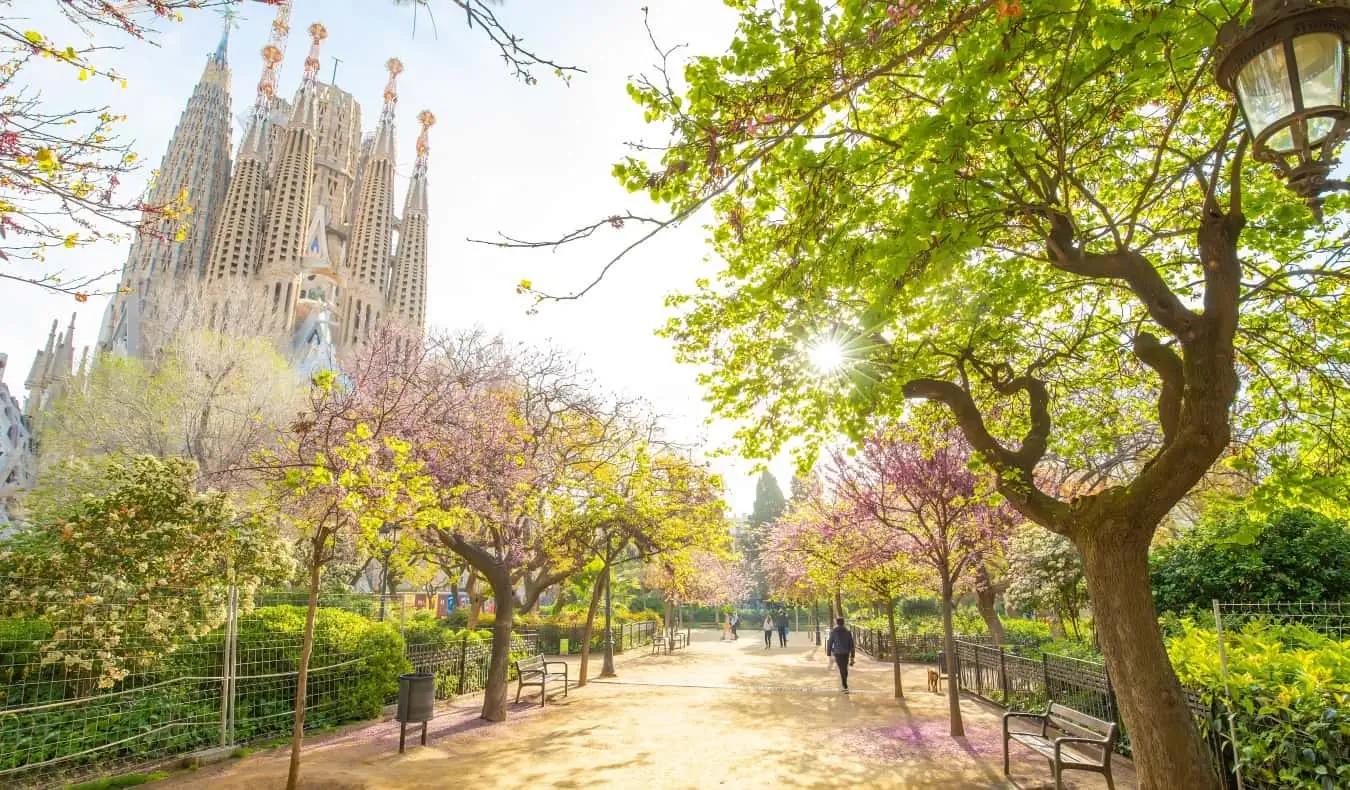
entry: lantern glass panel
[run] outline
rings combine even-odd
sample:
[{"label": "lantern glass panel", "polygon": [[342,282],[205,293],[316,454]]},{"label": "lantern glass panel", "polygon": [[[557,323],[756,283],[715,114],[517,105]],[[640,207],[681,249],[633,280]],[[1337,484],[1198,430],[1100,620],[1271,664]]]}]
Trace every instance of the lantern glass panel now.
[{"label": "lantern glass panel", "polygon": [[[1252,136],[1258,137],[1276,122],[1292,114],[1295,108],[1289,73],[1282,44],[1277,44],[1257,55],[1238,72],[1236,83],[1238,96],[1246,115]],[[1290,150],[1278,148],[1272,139],[1271,146],[1277,150]],[[1289,137],[1289,148],[1292,149],[1292,137]],[[1281,132],[1280,136],[1287,136],[1287,132]]]},{"label": "lantern glass panel", "polygon": [[1294,138],[1290,126],[1285,126],[1277,131],[1268,138],[1265,144],[1271,149],[1280,153],[1292,152],[1295,148]]},{"label": "lantern glass panel", "polygon": [[[1296,37],[1293,43],[1305,109],[1329,106],[1340,107],[1342,103],[1342,85],[1344,77],[1344,46],[1339,35],[1332,33],[1316,33]],[[1319,145],[1335,124],[1328,118],[1313,118],[1308,121],[1308,136],[1310,145]]]},{"label": "lantern glass panel", "polygon": [[1307,122],[1307,134],[1310,146],[1314,146],[1320,145],[1335,126],[1333,119],[1323,116],[1309,118]]}]

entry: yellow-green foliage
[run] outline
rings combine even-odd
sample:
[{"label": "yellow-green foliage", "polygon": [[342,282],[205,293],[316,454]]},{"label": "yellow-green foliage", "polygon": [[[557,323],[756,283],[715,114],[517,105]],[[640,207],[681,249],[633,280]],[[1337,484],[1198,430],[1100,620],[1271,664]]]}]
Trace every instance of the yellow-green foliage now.
[{"label": "yellow-green foliage", "polygon": [[1183,685],[1204,690],[1206,700],[1229,698],[1238,744],[1238,756],[1244,778],[1253,783],[1271,787],[1327,790],[1350,786],[1350,640],[1340,641],[1298,625],[1281,625],[1257,620],[1226,634],[1225,647],[1228,672],[1226,695],[1215,632],[1186,623],[1181,635],[1171,641],[1168,653]]}]

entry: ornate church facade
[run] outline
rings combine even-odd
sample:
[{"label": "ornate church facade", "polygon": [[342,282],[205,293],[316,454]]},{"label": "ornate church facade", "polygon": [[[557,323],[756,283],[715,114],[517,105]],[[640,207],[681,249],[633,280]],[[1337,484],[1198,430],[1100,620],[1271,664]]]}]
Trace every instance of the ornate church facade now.
[{"label": "ornate church facade", "polygon": [[166,340],[164,327],[180,327],[185,319],[200,327],[228,333],[269,336],[302,374],[336,366],[337,354],[364,342],[383,326],[420,332],[426,315],[428,130],[436,121],[429,111],[418,114],[417,156],[400,213],[395,210],[397,80],[403,65],[391,58],[381,112],[373,132],[362,135],[360,103],[349,92],[318,80],[320,47],[328,32],[318,23],[309,26],[310,45],[303,80],[290,103],[274,95],[273,85],[289,31],[289,7],[284,3],[273,26],[273,39],[263,50],[264,74],[238,150],[231,159],[230,73],[227,56],[229,25],[205,66],[166,151],[148,203],[161,206],[177,200],[190,206],[186,231],[142,234],[133,245],[99,331],[98,350],[147,358]]}]

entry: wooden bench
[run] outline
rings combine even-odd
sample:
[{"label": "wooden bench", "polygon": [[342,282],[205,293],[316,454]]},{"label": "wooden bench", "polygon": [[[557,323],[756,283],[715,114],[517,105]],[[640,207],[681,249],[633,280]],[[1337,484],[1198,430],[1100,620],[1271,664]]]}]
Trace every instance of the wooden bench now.
[{"label": "wooden bench", "polygon": [[668,646],[671,651],[680,649],[687,646],[688,642],[686,632],[674,631],[669,638],[663,633],[657,633],[653,636],[652,647],[653,654],[657,653]]},{"label": "wooden bench", "polygon": [[[564,696],[567,696],[569,682],[568,665],[563,661],[547,662],[541,654],[520,659],[515,662],[518,684],[516,702],[519,703],[522,690],[524,686],[539,686],[541,690],[541,707],[545,704],[547,694],[546,685],[549,681],[561,680],[564,685]],[[560,673],[549,670],[554,666],[561,666],[564,670]]]},{"label": "wooden bench", "polygon": [[[1056,790],[1063,790],[1062,771],[1071,769],[1097,772],[1103,775],[1110,790],[1114,790],[1110,764],[1111,757],[1118,735],[1118,725],[1051,701],[1045,713],[1013,712],[1005,713],[1003,719],[1004,776],[1009,775],[1009,741],[1014,740],[1040,754],[1050,762]],[[1009,725],[1013,719],[1027,719],[1040,722],[1040,732],[1011,731]]]}]

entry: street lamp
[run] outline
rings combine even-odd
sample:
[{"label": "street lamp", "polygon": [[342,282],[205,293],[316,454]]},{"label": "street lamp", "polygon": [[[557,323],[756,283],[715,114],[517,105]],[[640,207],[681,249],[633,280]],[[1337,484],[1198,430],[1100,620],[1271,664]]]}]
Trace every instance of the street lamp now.
[{"label": "street lamp", "polygon": [[1347,107],[1346,41],[1350,31],[1350,0],[1254,0],[1252,17],[1245,26],[1232,19],[1218,32],[1216,78],[1220,87],[1235,94],[1252,139],[1253,159],[1275,165],[1291,190],[1307,201],[1318,217],[1325,191],[1350,188],[1350,184],[1328,178],[1336,162],[1335,150],[1350,130],[1350,111]]},{"label": "street lamp", "polygon": [[389,593],[389,567],[392,555],[396,546],[400,524],[396,522],[391,525],[384,525],[392,527],[392,539],[390,544],[385,550],[382,565],[378,622],[384,622],[386,613],[386,598]]},{"label": "street lamp", "polygon": [[614,656],[614,650],[612,624],[612,560],[606,563],[605,570],[605,641],[602,668],[599,677],[604,678],[611,678],[616,676],[613,660]]}]

